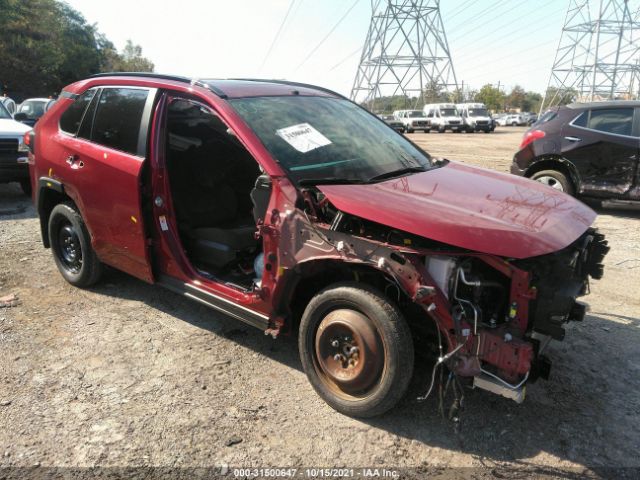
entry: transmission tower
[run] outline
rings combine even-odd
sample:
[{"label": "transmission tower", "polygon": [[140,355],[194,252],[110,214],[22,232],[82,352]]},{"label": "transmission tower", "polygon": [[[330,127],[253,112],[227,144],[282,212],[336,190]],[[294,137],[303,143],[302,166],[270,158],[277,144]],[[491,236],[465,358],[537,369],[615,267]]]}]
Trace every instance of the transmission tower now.
[{"label": "transmission tower", "polygon": [[541,106],[541,112],[546,108],[572,100],[583,102],[610,99],[637,99],[640,89],[640,32],[639,9],[632,13],[629,0],[570,0],[560,41],[553,65],[547,90]]},{"label": "transmission tower", "polygon": [[440,0],[371,0],[372,17],[351,94],[352,101],[367,102],[370,109],[375,110],[375,101],[378,97],[401,95],[407,97],[407,107],[425,100],[425,95],[434,95],[453,88],[457,89],[457,82],[439,8]]}]

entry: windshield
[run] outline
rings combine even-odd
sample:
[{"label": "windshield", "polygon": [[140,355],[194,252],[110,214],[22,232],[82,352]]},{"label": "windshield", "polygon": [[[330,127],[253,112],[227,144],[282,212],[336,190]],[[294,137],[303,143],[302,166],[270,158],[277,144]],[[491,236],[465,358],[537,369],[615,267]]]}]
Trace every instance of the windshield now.
[{"label": "windshield", "polygon": [[469,109],[468,112],[469,116],[474,117],[485,117],[489,116],[488,112],[486,109],[478,108],[476,109]]},{"label": "windshield", "polygon": [[443,116],[458,116],[457,110],[454,108],[441,108],[440,111],[440,115]]},{"label": "windshield", "polygon": [[354,183],[370,181],[374,177],[409,168],[425,170],[431,167],[431,157],[363,109],[345,99],[309,96],[293,96],[289,97],[259,97],[234,99],[230,100],[234,108],[253,130],[276,160],[285,168],[296,182],[310,184],[327,182],[344,183]]},{"label": "windshield", "polygon": [[411,118],[422,117],[424,116],[424,113],[421,111],[411,111],[408,116]]},{"label": "windshield", "polygon": [[25,113],[31,119],[38,118],[44,114],[45,110],[45,102],[39,101],[26,101],[20,105],[19,110],[20,113]]},{"label": "windshield", "polygon": [[10,114],[6,108],[1,102],[0,105],[0,119],[10,119],[12,118]]}]

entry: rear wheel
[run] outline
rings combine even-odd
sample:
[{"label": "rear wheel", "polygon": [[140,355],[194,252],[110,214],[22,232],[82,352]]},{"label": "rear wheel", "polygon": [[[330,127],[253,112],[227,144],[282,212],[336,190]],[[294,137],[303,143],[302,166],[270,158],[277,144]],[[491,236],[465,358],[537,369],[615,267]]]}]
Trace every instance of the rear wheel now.
[{"label": "rear wheel", "polygon": [[412,377],[414,360],[413,343],[408,325],[397,308],[375,289],[355,283],[344,283],[331,286],[321,292],[310,301],[301,320],[299,336],[299,348],[303,367],[311,384],[319,395],[335,410],[354,417],[370,417],[382,414],[394,406],[403,396]]},{"label": "rear wheel", "polygon": [[530,178],[557,190],[561,191],[570,195],[574,195],[574,189],[571,182],[564,173],[556,170],[545,170],[534,173]]},{"label": "rear wheel", "polygon": [[49,238],[55,262],[62,276],[72,285],[83,288],[95,284],[99,279],[102,273],[102,265],[98,259],[91,245],[89,234],[82,218],[72,203],[62,203],[55,206],[50,215],[48,227]]}]

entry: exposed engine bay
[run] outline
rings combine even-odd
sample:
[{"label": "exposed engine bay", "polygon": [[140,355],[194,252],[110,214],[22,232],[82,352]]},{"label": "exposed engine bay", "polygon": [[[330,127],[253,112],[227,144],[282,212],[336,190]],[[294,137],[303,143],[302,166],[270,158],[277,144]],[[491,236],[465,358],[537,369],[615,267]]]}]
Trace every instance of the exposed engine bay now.
[{"label": "exposed engine bay", "polygon": [[551,362],[543,353],[551,339],[563,340],[565,322],[583,320],[587,306],[575,300],[589,292],[589,278],[600,279],[603,273],[602,261],[609,249],[603,235],[591,227],[568,246],[554,253],[523,259],[514,259],[466,250],[401,231],[339,211],[316,189],[304,190],[304,212],[316,239],[329,244],[344,261],[372,264],[395,282],[410,301],[420,306],[435,323],[439,355],[431,376],[431,384],[422,399],[426,399],[433,390],[437,368],[445,364],[455,381],[499,394],[519,402],[524,401],[526,382],[549,377]]}]

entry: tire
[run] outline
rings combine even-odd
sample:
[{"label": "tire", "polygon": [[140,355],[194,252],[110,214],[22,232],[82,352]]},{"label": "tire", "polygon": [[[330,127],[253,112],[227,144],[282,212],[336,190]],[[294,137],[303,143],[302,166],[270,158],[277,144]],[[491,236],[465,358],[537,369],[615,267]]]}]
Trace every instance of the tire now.
[{"label": "tire", "polygon": [[27,196],[30,197],[32,196],[32,190],[31,183],[29,178],[25,179],[23,179],[19,181],[22,192]]},{"label": "tire", "polygon": [[[348,416],[364,418],[380,415],[395,406],[404,395],[412,377],[414,364],[414,351],[412,338],[408,325],[398,309],[378,291],[368,286],[352,282],[331,285],[312,298],[302,316],[299,333],[299,347],[302,364],[309,381],[320,397],[334,409]],[[348,357],[348,350],[355,346],[359,350]],[[340,353],[341,359],[334,358]]]},{"label": "tire", "polygon": [[574,187],[570,179],[562,172],[555,170],[544,170],[534,173],[530,178],[533,180],[537,181],[557,190],[559,190],[570,195],[574,195],[575,191]]},{"label": "tire", "polygon": [[413,129],[407,129],[407,133],[411,134],[415,132],[414,131]]},{"label": "tire", "polygon": [[515,127],[519,125],[515,122],[514,122],[510,125],[513,127]]},{"label": "tire", "polygon": [[445,133],[445,128],[443,127],[439,127],[438,129],[438,133]]},{"label": "tire", "polygon": [[80,288],[85,288],[94,284],[99,280],[103,270],[103,266],[97,257],[91,245],[90,237],[84,221],[74,205],[69,202],[59,204],[54,207],[49,217],[48,230],[51,247],[56,265],[61,274],[68,283]]},{"label": "tire", "polygon": [[432,130],[428,129],[424,131],[425,134],[429,134],[431,131]]}]

